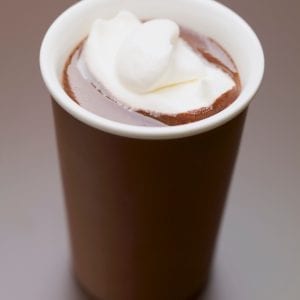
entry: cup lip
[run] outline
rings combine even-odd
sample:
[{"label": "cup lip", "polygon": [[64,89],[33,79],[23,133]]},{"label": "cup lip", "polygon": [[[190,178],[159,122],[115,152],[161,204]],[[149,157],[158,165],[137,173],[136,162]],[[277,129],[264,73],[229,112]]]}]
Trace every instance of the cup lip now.
[{"label": "cup lip", "polygon": [[247,90],[242,90],[239,96],[233,103],[223,110],[205,119],[186,124],[180,125],[161,127],[149,127],[137,125],[132,125],[110,120],[95,114],[83,108],[70,98],[64,90],[59,79],[54,81],[49,71],[48,52],[51,43],[51,39],[55,33],[56,28],[59,27],[65,16],[69,14],[75,7],[83,5],[88,1],[82,1],[73,5],[63,12],[50,26],[43,39],[40,51],[40,69],[45,84],[54,100],[66,111],[75,118],[87,125],[99,130],[116,135],[130,138],[145,139],[170,139],[181,138],[207,132],[226,123],[242,112],[249,104],[255,95],[259,88],[263,77],[265,64],[263,50],[260,42],[256,34],[246,21],[231,9],[224,5],[215,1],[199,0],[193,0],[197,2],[206,2],[206,4],[212,5],[219,9],[226,10],[226,13],[237,19],[245,29],[254,43],[257,52],[256,69],[256,75],[248,85]]}]

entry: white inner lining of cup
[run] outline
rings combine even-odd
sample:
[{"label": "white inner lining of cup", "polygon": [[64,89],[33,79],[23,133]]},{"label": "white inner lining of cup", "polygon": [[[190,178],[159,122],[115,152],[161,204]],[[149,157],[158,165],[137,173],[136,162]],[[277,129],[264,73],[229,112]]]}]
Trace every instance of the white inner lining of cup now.
[{"label": "white inner lining of cup", "polygon": [[[95,128],[111,133],[127,137],[149,139],[163,139],[184,137],[207,131],[223,124],[231,119],[247,107],[257,90],[262,79],[264,68],[264,57],[260,43],[252,29],[237,15],[229,9],[212,0],[125,0],[85,0],[76,4],[64,12],[50,27],[43,41],[40,56],[41,71],[45,82],[53,98],[67,111],[77,119]],[[241,94],[236,101],[223,111],[209,118],[189,124],[166,127],[148,127],[129,125],[112,121],[98,116],[84,109],[74,102],[64,91],[61,83],[62,69],[70,53],[81,40],[86,37],[93,21],[98,17],[111,18],[123,9],[132,11],[142,19],[159,18],[170,18],[180,25],[213,38],[227,50],[237,65],[243,85]]]}]

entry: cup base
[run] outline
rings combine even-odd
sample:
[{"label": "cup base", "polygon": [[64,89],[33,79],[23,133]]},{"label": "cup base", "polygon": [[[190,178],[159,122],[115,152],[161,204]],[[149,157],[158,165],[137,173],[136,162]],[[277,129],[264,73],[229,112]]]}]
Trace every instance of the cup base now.
[{"label": "cup base", "polygon": [[[85,300],[108,300],[110,299],[106,299],[93,295],[93,293],[89,291],[89,289],[85,287],[76,274],[76,272],[73,277],[77,285],[84,294],[85,296]],[[181,299],[171,299],[174,300],[201,300],[201,298],[203,294],[207,287],[210,277],[209,275],[208,277],[201,285],[197,290],[197,291],[193,293],[189,296],[187,298]],[[138,300],[142,300],[144,299],[140,299]]]}]

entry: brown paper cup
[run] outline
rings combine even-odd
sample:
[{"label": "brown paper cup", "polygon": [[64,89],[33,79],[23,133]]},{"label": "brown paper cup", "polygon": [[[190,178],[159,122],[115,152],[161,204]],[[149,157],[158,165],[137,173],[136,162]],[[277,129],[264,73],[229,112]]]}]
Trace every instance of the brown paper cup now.
[{"label": "brown paper cup", "polygon": [[[236,157],[247,109],[262,79],[264,61],[261,46],[255,34],[243,20],[230,10],[214,1],[206,0],[123,1],[85,0],[71,7],[56,20],[47,33],[41,49],[41,70],[53,100],[53,108],[71,240],[75,273],[82,287],[95,298],[106,300],[180,300],[188,299],[202,289],[208,278],[218,231]],[[216,115],[201,121],[185,125],[157,128],[127,125],[104,119],[81,108],[66,95],[61,84],[61,75],[63,64],[74,46],[85,36],[92,21],[98,17],[110,17],[122,9],[131,10],[142,18],[165,17],[171,18],[186,27],[205,33],[218,41],[231,54],[239,69],[243,86],[241,95],[231,106]]]}]

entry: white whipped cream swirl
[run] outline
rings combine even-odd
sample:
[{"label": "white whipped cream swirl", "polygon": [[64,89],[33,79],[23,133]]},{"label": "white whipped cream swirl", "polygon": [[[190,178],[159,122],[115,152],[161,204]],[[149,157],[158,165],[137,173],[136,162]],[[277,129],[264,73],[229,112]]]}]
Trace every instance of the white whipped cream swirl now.
[{"label": "white whipped cream swirl", "polygon": [[85,43],[79,63],[80,69],[84,72],[83,64],[93,78],[106,88],[120,103],[133,110],[141,110],[154,114],[163,114],[172,115],[195,110],[212,105],[217,98],[234,87],[235,83],[231,77],[219,68],[207,61],[200,53],[196,53],[180,36],[179,26],[173,21],[165,19],[156,19],[145,22],[141,22],[136,16],[129,12],[123,11],[111,20],[98,19],[93,23],[90,33]]}]

